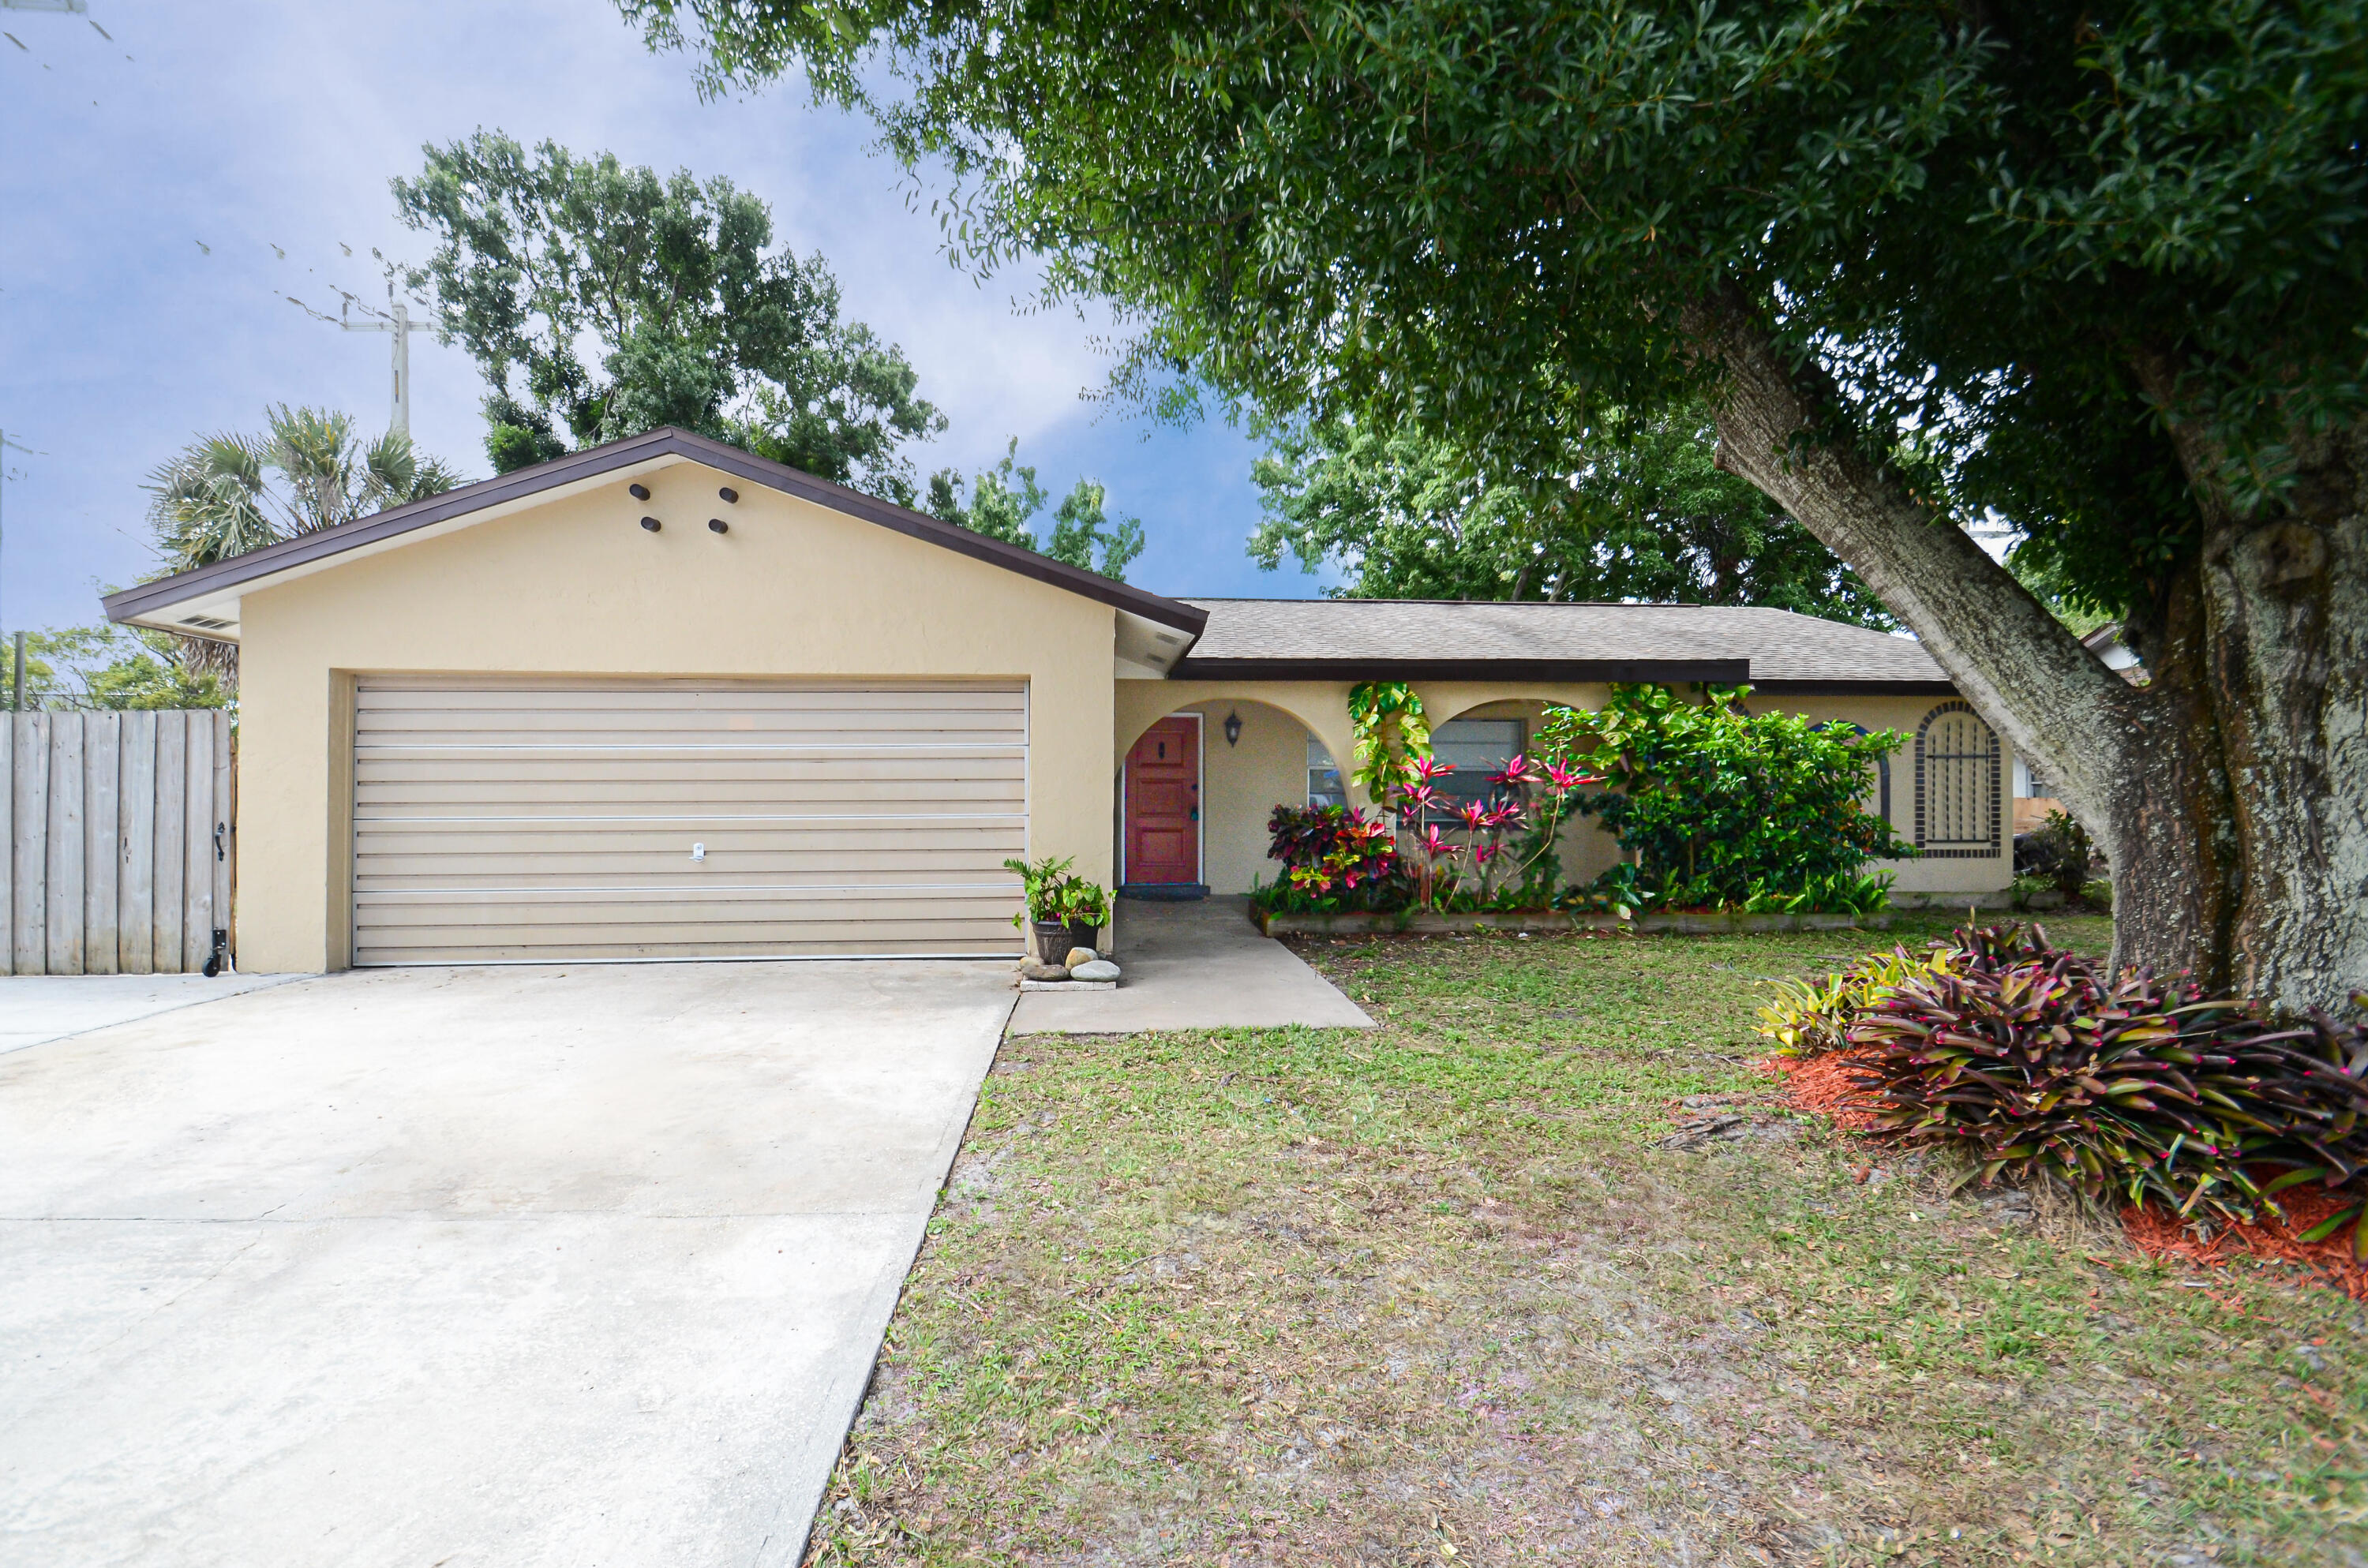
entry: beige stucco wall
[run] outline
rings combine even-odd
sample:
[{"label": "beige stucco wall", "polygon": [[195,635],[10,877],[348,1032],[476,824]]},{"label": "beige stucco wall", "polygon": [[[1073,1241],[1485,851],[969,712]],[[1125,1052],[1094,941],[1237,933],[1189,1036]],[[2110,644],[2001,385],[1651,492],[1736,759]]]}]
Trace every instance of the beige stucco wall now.
[{"label": "beige stucco wall", "polygon": [[[1114,609],[1049,585],[684,460],[571,495],[247,594],[242,607],[240,966],[250,971],[314,971],[345,966],[349,913],[351,693],[357,673],[407,673],[878,677],[966,676],[1027,680],[1030,688],[1030,853],[1072,855],[1084,874],[1111,881]],[[655,535],[637,526],[645,512],[666,522]],[[648,502],[627,494],[634,478],[652,489]],[[721,537],[705,527],[713,515],[732,525]],[[736,506],[716,496],[725,483],[739,491]]]},{"label": "beige stucco wall", "polygon": [[[1224,749],[1217,725],[1231,703],[1245,716],[1244,746],[1250,744],[1251,702],[1275,706],[1319,736],[1348,776],[1355,768],[1347,714],[1348,682],[1246,682],[1120,680],[1114,741],[1120,760],[1144,728],[1167,713],[1189,710],[1209,713],[1212,747]],[[1270,880],[1275,868],[1264,858],[1265,818],[1277,801],[1304,798],[1298,763],[1286,768],[1262,753],[1255,767],[1245,764],[1223,798],[1212,784],[1205,812],[1208,880],[1215,892],[1246,892],[1254,878]],[[1748,699],[1754,710],[1798,712],[1816,720],[1849,722],[1871,730],[1896,729],[1909,738],[1892,760],[1891,820],[1903,839],[1914,834],[1913,734],[1926,715],[1946,699],[1934,697],[1793,696],[1771,694]],[[1600,708],[1609,691],[1601,683],[1420,682],[1416,685],[1433,725],[1459,717],[1522,717],[1534,730],[1546,705]],[[2011,881],[2011,830],[2002,818],[2000,855],[1994,858],[1882,861],[1875,867],[1895,872],[1895,892],[1909,902],[1929,895],[1974,894],[2003,891]],[[1565,880],[1583,882],[1613,863],[1620,852],[1610,835],[1587,822],[1565,830],[1559,847]],[[2002,738],[2000,811],[2010,811],[2011,747]],[[1351,783],[1351,800],[1363,801]],[[1260,798],[1260,784],[1274,791]]]}]

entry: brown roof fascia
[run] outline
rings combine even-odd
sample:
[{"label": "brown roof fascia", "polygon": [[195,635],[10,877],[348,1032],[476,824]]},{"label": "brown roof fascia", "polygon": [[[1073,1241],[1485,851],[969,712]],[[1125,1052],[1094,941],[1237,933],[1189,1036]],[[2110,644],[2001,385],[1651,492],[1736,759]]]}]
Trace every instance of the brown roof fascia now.
[{"label": "brown roof fascia", "polygon": [[1958,688],[1948,680],[1879,679],[1836,679],[1757,680],[1750,682],[1755,694],[1798,696],[1826,695],[1926,697],[1953,697],[1959,695]]},{"label": "brown roof fascia", "polygon": [[1185,658],[1174,666],[1169,679],[1316,680],[1422,679],[1432,680],[1545,680],[1598,682],[1708,682],[1742,685],[1749,680],[1748,659],[1658,660],[1446,659],[1428,660],[1213,658]]},{"label": "brown roof fascia", "polygon": [[467,515],[665,456],[678,456],[1158,622],[1199,636],[1208,612],[867,495],[674,426],[662,428],[575,453],[345,524],[106,596],[102,602],[111,621],[123,621],[163,605],[176,603]]}]

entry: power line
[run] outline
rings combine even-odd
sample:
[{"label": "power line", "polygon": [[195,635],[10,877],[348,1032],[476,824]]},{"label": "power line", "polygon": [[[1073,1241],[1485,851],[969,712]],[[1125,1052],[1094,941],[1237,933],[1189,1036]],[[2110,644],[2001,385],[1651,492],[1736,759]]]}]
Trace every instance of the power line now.
[{"label": "power line", "polygon": [[[408,439],[411,380],[409,366],[409,338],[413,333],[435,330],[442,324],[432,320],[415,321],[410,317],[408,301],[397,297],[389,283],[390,310],[383,313],[340,289],[341,309],[337,317],[331,317],[293,296],[283,296],[314,319],[336,324],[347,332],[385,332],[392,335],[391,370],[393,400],[392,430]],[[351,320],[351,312],[358,308],[365,315],[378,319],[359,323]]]}]

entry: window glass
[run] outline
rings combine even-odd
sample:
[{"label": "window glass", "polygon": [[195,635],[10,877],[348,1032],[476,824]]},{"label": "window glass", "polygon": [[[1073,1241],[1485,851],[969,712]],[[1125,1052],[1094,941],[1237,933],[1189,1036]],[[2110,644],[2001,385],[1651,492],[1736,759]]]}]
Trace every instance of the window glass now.
[{"label": "window glass", "polygon": [[1306,741],[1307,804],[1318,806],[1346,804],[1346,794],[1339,768],[1322,742],[1311,733]]},{"label": "window glass", "polygon": [[1525,746],[1526,722],[1520,719],[1456,719],[1439,726],[1431,734],[1434,759],[1453,765],[1455,771],[1435,781],[1440,792],[1456,804],[1486,800],[1493,791],[1486,776],[1500,769]]}]

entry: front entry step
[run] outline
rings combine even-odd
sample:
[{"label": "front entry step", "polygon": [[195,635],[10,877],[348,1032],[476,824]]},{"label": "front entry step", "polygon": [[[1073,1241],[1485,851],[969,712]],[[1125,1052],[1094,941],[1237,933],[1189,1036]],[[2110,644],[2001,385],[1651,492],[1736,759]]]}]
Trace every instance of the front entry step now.
[{"label": "front entry step", "polygon": [[1210,896],[1211,889],[1206,883],[1123,883],[1117,890],[1118,897],[1153,902],[1188,902],[1204,899]]}]

